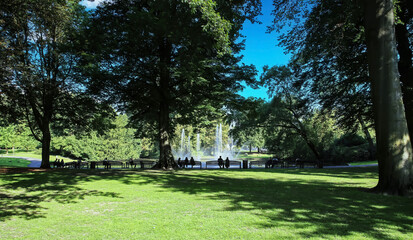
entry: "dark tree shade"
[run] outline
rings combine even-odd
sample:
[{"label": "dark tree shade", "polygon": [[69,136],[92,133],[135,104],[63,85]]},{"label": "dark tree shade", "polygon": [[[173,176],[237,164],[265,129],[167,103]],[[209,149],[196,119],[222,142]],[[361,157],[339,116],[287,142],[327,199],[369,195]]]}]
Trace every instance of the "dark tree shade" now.
[{"label": "dark tree shade", "polygon": [[[170,144],[173,125],[175,121],[187,122],[198,117],[192,113],[203,113],[218,108],[235,97],[234,93],[242,89],[240,79],[252,83],[256,68],[237,64],[241,60],[222,48],[222,32],[213,31],[207,27],[214,21],[221,25],[215,26],[224,29],[228,35],[226,45],[236,53],[242,47],[234,43],[242,23],[248,17],[252,19],[260,5],[254,5],[255,1],[249,1],[250,5],[241,0],[238,4],[230,4],[225,1],[217,3],[216,10],[205,5],[194,5],[189,1],[112,1],[97,9],[91,21],[88,49],[90,55],[85,56],[85,72],[90,76],[89,89],[103,97],[111,99],[118,104],[118,108],[131,114],[134,122],[145,122],[152,126],[156,124],[160,149],[160,160],[157,167],[166,169],[175,167]],[[211,15],[217,18],[206,17]],[[220,10],[220,15],[215,13]]]}]

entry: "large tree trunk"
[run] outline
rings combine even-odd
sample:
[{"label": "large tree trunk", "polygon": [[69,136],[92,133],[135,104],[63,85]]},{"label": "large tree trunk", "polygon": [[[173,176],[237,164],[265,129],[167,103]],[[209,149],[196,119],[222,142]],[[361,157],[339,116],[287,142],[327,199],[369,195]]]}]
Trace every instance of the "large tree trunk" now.
[{"label": "large tree trunk", "polygon": [[178,167],[175,161],[172,153],[172,149],[170,143],[170,118],[169,116],[170,112],[169,103],[171,99],[169,89],[171,75],[170,71],[172,46],[171,45],[166,37],[160,38],[159,47],[159,60],[160,58],[159,67],[160,76],[159,91],[159,97],[160,101],[159,108],[159,124],[160,156],[158,164],[155,165],[154,168],[167,169],[172,169]]},{"label": "large tree trunk", "polygon": [[298,124],[298,126],[294,126],[295,129],[306,143],[307,145],[313,153],[316,158],[318,168],[322,168],[324,167],[324,163],[321,155],[317,149],[314,143],[308,137],[306,130],[304,126],[299,119],[297,115],[293,112],[294,117],[295,117]]},{"label": "large tree trunk", "polygon": [[[396,32],[397,48],[399,55],[399,59],[398,68],[400,75],[400,80],[402,84],[403,101],[405,108],[405,113],[409,131],[410,139],[413,139],[413,72],[412,55],[412,51],[410,47],[409,37],[409,33],[407,27],[405,23],[401,23],[396,25]],[[407,19],[402,20],[406,21]]]},{"label": "large tree trunk", "polygon": [[307,145],[313,153],[316,158],[317,162],[318,169],[319,168],[323,168],[324,165],[323,160],[314,143],[308,138],[307,134],[304,129],[304,127],[300,122],[300,127],[303,129],[300,129],[296,128],[299,134],[306,143]]},{"label": "large tree trunk", "polygon": [[365,0],[365,7],[367,46],[369,72],[372,82],[373,104],[375,114],[377,145],[377,154],[379,166],[379,180],[378,184],[375,188],[376,191],[384,193],[400,195],[406,194],[411,187],[413,182],[412,175],[413,171],[412,156],[412,148],[405,116],[405,112],[403,103],[399,78],[397,68],[397,56],[395,40],[393,4],[393,0]]},{"label": "large tree trunk", "polygon": [[314,143],[307,138],[308,137],[303,137],[306,143],[313,153],[317,160],[317,164],[318,168],[323,168],[324,166],[323,160]]},{"label": "large tree trunk", "polygon": [[43,135],[42,142],[42,160],[40,168],[50,168],[50,147],[51,137],[49,123],[46,123],[42,130]]},{"label": "large tree trunk", "polygon": [[160,156],[158,164],[155,166],[156,168],[167,169],[172,169],[177,167],[177,165],[174,160],[170,143],[169,128],[170,121],[169,116],[169,104],[166,102],[161,102],[160,106],[159,121],[159,126],[160,152]]}]

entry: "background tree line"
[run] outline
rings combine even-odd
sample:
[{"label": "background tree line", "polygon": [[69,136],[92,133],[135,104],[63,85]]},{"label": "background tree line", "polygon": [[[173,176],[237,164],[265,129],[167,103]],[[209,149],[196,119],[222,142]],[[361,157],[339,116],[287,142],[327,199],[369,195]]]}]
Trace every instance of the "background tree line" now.
[{"label": "background tree line", "polygon": [[[274,23],[268,31],[280,30],[287,26],[291,27],[280,37],[281,45],[293,56],[289,66],[265,67],[260,83],[255,81],[256,67],[242,64],[240,53],[244,46],[240,32],[245,21],[256,22],[261,10],[260,0],[226,1],[153,0],[149,1],[108,1],[92,11],[86,11],[79,0],[13,0],[0,2],[0,68],[0,82],[2,121],[8,124],[19,118],[27,122],[32,136],[42,144],[42,168],[50,167],[49,157],[53,131],[63,135],[72,131],[81,132],[96,120],[95,116],[111,105],[119,112],[129,114],[131,126],[137,129],[138,135],[155,139],[159,148],[158,168],[169,169],[176,167],[171,146],[176,126],[188,124],[198,125],[230,111],[242,111],[244,105],[251,118],[243,119],[242,113],[233,118],[254,122],[258,129],[273,126],[273,131],[265,134],[281,136],[286,133],[298,135],[320,164],[324,159],[317,135],[312,134],[311,123],[331,113],[341,128],[353,132],[360,128],[369,145],[370,158],[378,157],[380,179],[376,190],[396,194],[403,194],[413,187],[413,156],[411,142],[413,117],[412,98],[412,3],[408,0],[367,0],[359,1],[329,0],[274,0]],[[269,88],[269,93],[273,98],[270,103],[261,104],[241,98],[238,93],[243,87],[241,81],[256,88],[260,84]],[[244,136],[261,135],[263,130],[244,130]],[[377,155],[374,150],[374,142],[370,133],[373,126],[376,133]],[[259,108],[251,110],[254,105]]]}]

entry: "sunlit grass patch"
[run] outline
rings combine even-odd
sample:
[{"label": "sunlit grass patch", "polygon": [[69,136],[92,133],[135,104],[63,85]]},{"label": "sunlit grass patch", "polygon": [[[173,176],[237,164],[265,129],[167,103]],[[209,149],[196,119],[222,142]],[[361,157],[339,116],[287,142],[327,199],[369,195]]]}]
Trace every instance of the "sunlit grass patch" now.
[{"label": "sunlit grass patch", "polygon": [[30,163],[30,161],[24,159],[16,158],[4,157],[0,157],[0,167],[27,167]]},{"label": "sunlit grass patch", "polygon": [[40,172],[0,175],[0,236],[5,239],[16,237],[27,239],[103,239],[285,239],[413,239],[413,210],[411,199],[371,194],[362,190],[375,186],[377,179],[377,168],[348,168],[346,169],[276,169],[182,170],[173,172],[129,170],[57,170],[46,172]]}]

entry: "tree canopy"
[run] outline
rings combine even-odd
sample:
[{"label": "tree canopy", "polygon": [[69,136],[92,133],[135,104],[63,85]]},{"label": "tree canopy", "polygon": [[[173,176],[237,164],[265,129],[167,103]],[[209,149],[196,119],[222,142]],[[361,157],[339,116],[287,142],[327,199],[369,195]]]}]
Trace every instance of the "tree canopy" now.
[{"label": "tree canopy", "polygon": [[[255,67],[239,64],[240,58],[233,55],[240,50],[241,46],[235,43],[241,23],[247,18],[253,18],[259,5],[252,7],[243,1],[237,4],[230,4],[218,1],[213,9],[200,0],[198,5],[190,1],[111,1],[98,8],[92,17],[90,30],[86,34],[89,42],[87,50],[89,54],[85,58],[85,71],[89,76],[88,85],[92,92],[99,93],[102,98],[106,97],[117,103],[118,109],[131,114],[132,121],[147,122],[146,126],[155,126],[158,134],[160,153],[159,167],[164,168],[176,167],[170,145],[170,137],[175,122],[196,122],[200,115],[207,115],[236,97],[236,92],[242,89],[241,80],[252,83],[255,72]],[[224,49],[227,45],[233,53]],[[214,31],[209,31],[214,23]]]}]

